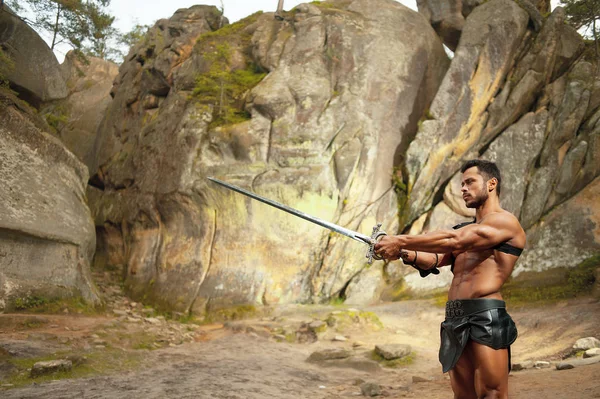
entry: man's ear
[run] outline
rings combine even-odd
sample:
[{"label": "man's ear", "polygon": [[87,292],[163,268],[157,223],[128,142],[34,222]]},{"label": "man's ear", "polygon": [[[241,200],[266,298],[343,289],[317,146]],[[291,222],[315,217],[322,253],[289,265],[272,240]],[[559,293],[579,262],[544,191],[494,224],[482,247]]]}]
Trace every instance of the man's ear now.
[{"label": "man's ear", "polygon": [[488,189],[489,192],[494,191],[492,190],[496,189],[498,182],[497,178],[493,177],[491,179],[487,181]]}]

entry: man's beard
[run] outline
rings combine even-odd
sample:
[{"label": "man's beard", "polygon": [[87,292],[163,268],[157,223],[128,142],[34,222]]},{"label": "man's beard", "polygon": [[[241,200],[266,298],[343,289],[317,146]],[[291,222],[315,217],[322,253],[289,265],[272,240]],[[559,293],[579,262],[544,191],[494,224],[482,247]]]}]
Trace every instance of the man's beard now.
[{"label": "man's beard", "polygon": [[487,200],[489,196],[488,192],[486,190],[482,190],[477,196],[473,197],[473,198],[472,202],[468,202],[470,203],[465,202],[466,207],[469,208],[478,208],[484,204]]}]

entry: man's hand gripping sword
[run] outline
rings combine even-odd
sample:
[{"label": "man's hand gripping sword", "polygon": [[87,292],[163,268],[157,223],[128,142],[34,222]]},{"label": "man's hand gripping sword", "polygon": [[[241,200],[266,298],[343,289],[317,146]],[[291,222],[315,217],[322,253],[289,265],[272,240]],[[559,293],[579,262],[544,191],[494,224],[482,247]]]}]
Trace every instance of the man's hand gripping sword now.
[{"label": "man's hand gripping sword", "polygon": [[370,237],[327,221],[325,221],[272,200],[260,196],[256,194],[241,188],[208,176],[209,180],[222,186],[252,198],[296,216],[326,228],[330,230],[341,234],[368,245],[366,256],[368,260],[368,264],[372,264],[373,259],[378,260],[384,259],[374,252],[374,247],[381,237],[387,235],[384,231],[380,230],[381,222],[374,226]]}]

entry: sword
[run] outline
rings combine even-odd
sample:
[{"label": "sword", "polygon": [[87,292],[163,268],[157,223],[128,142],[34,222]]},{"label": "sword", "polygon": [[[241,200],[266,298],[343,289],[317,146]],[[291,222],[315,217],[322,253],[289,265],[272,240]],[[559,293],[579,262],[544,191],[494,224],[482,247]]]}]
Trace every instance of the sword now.
[{"label": "sword", "polygon": [[370,237],[366,235],[353,231],[338,225],[318,218],[272,200],[266,198],[231,184],[222,181],[212,177],[207,177],[210,181],[264,203],[303,219],[360,242],[369,246],[365,257],[368,259],[368,264],[372,264],[373,259],[380,260],[384,259],[374,252],[374,247],[380,238],[388,234],[380,230],[382,223],[377,223],[374,227]]}]

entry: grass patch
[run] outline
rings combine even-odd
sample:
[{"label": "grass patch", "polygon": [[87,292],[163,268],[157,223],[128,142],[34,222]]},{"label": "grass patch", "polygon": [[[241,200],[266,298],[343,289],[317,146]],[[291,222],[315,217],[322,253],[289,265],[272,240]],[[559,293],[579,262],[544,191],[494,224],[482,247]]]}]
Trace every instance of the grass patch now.
[{"label": "grass patch", "polygon": [[600,253],[585,260],[573,268],[558,268],[538,273],[524,273],[517,278],[509,280],[504,286],[501,293],[510,307],[520,307],[533,304],[545,304],[578,297],[584,295],[589,295],[595,282],[594,271],[600,267]]},{"label": "grass patch", "polygon": [[375,331],[379,331],[385,328],[383,324],[375,313],[366,311],[352,310],[345,310],[343,311],[337,311],[330,314],[325,321],[327,326],[334,327],[337,332],[342,332],[353,326],[364,326]]},{"label": "grass patch", "polygon": [[10,389],[20,387],[34,383],[39,383],[62,379],[71,379],[102,375],[130,370],[140,366],[144,354],[133,352],[127,352],[119,350],[104,350],[99,352],[80,353],[79,356],[85,357],[86,361],[82,364],[78,365],[74,364],[72,370],[67,372],[63,371],[34,378],[30,378],[30,370],[34,364],[40,361],[45,361],[63,359],[67,358],[67,353],[58,353],[52,356],[48,356],[36,358],[20,359],[8,359],[7,361],[16,367],[16,371],[10,376],[3,380],[3,384],[9,384],[13,385]]},{"label": "grass patch", "polygon": [[370,352],[370,358],[380,363],[383,367],[390,368],[396,368],[405,367],[412,364],[414,361],[416,356],[415,352],[411,352],[411,353],[403,357],[396,359],[391,360],[387,360],[378,354],[374,350]]},{"label": "grass patch", "polygon": [[335,306],[340,306],[344,305],[344,303],[345,299],[341,297],[333,297],[329,300],[329,304]]},{"label": "grass patch", "polygon": [[90,315],[96,315],[104,311],[104,305],[96,305],[86,302],[82,297],[60,298],[48,298],[41,296],[34,295],[15,299],[15,309],[22,312],[27,313],[61,314],[66,310],[71,313]]},{"label": "grass patch", "polygon": [[33,329],[38,328],[48,323],[48,320],[35,316],[31,316],[24,320],[20,325],[24,328]]}]

